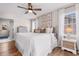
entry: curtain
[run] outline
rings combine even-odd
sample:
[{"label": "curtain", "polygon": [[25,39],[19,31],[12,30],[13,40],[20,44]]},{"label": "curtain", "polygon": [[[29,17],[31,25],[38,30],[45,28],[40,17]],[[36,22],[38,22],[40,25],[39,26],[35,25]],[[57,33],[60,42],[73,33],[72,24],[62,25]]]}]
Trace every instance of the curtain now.
[{"label": "curtain", "polygon": [[58,36],[59,39],[58,42],[58,46],[61,46],[61,40],[63,36],[64,32],[64,17],[65,13],[64,10],[66,9],[60,9],[58,14],[59,24],[58,23],[59,27],[58,31],[59,29],[58,34],[59,38]]}]

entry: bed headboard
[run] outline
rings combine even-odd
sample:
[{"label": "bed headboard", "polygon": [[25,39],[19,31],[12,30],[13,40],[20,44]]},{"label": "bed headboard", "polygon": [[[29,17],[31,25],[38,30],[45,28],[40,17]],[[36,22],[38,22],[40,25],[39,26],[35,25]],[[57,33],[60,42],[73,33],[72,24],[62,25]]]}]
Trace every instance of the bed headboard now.
[{"label": "bed headboard", "polygon": [[27,32],[27,27],[25,26],[18,26],[17,28],[17,32],[21,32],[22,33]]}]

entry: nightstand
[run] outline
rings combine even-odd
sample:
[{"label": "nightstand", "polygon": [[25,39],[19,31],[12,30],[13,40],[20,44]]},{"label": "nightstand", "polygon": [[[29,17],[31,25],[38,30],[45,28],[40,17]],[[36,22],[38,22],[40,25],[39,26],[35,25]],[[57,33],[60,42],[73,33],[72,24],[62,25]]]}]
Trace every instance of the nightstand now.
[{"label": "nightstand", "polygon": [[65,38],[61,40],[61,46],[62,50],[66,50],[72,52],[73,54],[77,54],[76,51],[76,40],[74,39],[69,39]]}]

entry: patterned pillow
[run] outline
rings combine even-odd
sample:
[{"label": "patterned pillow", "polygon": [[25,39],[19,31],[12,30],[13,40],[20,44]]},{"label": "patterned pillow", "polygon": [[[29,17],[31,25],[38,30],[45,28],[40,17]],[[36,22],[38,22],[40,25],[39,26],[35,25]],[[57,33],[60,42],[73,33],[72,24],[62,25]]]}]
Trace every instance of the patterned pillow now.
[{"label": "patterned pillow", "polygon": [[34,29],[35,34],[36,33],[40,33],[40,29]]},{"label": "patterned pillow", "polygon": [[40,29],[40,33],[46,33],[46,29]]},{"label": "patterned pillow", "polygon": [[46,29],[35,29],[34,32],[37,33],[46,33]]}]

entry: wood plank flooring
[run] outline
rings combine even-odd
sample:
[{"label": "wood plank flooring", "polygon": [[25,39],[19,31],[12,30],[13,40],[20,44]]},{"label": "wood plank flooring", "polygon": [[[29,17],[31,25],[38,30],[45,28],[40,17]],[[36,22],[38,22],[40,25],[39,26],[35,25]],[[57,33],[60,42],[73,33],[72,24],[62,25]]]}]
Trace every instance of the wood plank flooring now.
[{"label": "wood plank flooring", "polygon": [[[22,55],[18,50],[16,47],[15,43],[17,42],[14,41],[10,41],[8,42],[0,43],[0,56],[22,56]],[[76,55],[71,52],[64,50],[66,51],[60,50],[62,49],[58,47],[56,48],[52,51],[52,52],[47,55],[50,56],[79,56],[79,53],[76,54]]]},{"label": "wood plank flooring", "polygon": [[10,41],[8,42],[0,43],[0,56],[21,56],[21,54],[18,50],[15,45],[15,41]]},{"label": "wood plank flooring", "polygon": [[76,54],[76,55],[69,51],[64,50],[60,50],[62,49],[58,47],[56,48],[55,48],[52,52],[47,55],[50,56],[79,56],[79,53]]}]

